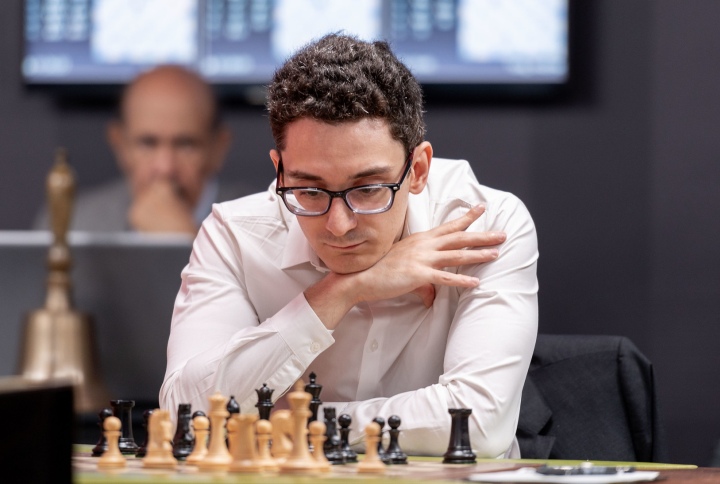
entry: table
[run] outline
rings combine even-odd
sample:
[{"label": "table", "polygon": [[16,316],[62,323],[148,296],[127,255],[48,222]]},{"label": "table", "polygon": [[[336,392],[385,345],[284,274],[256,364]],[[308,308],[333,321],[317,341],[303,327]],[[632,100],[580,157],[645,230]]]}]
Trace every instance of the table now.
[{"label": "table", "polygon": [[[87,445],[74,452],[73,460],[74,482],[78,484],[106,484],[110,482],[139,484],[157,482],[204,483],[246,483],[251,484],[270,483],[291,484],[316,482],[320,480],[328,482],[351,482],[355,480],[381,484],[411,482],[420,482],[429,484],[454,483],[460,482],[473,473],[516,469],[520,467],[546,464],[551,465],[578,465],[579,461],[480,459],[476,465],[443,465],[440,458],[412,457],[408,466],[389,466],[386,474],[382,476],[357,476],[353,465],[335,466],[329,475],[315,476],[295,476],[272,474],[239,474],[225,473],[215,474],[201,473],[194,468],[181,463],[178,470],[168,471],[146,470],[141,467],[141,460],[129,456],[127,469],[119,472],[112,473],[96,471],[96,459],[90,456]],[[720,484],[720,468],[699,468],[695,466],[685,465],[645,463],[629,463],[594,461],[595,465],[635,465],[638,470],[659,470],[662,484]]]}]

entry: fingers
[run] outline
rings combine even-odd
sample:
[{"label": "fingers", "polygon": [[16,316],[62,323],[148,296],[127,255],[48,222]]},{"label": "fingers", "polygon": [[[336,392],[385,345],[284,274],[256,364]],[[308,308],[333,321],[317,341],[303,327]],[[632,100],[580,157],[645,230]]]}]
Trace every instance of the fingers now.
[{"label": "fingers", "polygon": [[464,215],[454,220],[445,223],[429,231],[435,235],[441,235],[464,231],[485,212],[485,205],[476,205],[468,210]]},{"label": "fingers", "polygon": [[421,298],[425,307],[427,308],[431,307],[434,301],[435,297],[435,287],[431,284],[426,284],[414,289],[411,293],[416,295]]},{"label": "fingers", "polygon": [[488,249],[477,249],[461,250],[443,251],[438,253],[435,257],[432,264],[434,268],[439,269],[445,267],[453,267],[490,262],[498,258],[500,252],[495,247]]},{"label": "fingers", "polygon": [[439,250],[454,250],[466,248],[487,247],[502,244],[506,239],[506,234],[500,231],[482,232],[465,232],[463,231],[444,235],[437,239],[437,244],[436,248]]}]

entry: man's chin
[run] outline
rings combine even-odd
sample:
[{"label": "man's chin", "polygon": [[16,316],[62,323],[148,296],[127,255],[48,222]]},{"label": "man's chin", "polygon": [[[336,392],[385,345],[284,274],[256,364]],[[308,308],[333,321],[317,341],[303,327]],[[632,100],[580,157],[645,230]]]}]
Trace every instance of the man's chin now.
[{"label": "man's chin", "polygon": [[364,271],[373,266],[379,259],[368,255],[351,255],[349,254],[345,256],[336,256],[322,259],[326,266],[333,272],[337,274],[350,274]]}]

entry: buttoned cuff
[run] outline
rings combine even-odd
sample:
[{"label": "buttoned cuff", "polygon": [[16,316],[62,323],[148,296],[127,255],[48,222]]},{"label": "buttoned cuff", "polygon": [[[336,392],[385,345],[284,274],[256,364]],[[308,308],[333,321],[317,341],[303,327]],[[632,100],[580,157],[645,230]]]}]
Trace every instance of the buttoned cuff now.
[{"label": "buttoned cuff", "polygon": [[335,341],[330,330],[328,330],[317,316],[307,301],[303,293],[300,293],[283,308],[272,317],[273,325],[293,353],[304,367],[308,367],[313,360],[322,352],[331,346]]}]

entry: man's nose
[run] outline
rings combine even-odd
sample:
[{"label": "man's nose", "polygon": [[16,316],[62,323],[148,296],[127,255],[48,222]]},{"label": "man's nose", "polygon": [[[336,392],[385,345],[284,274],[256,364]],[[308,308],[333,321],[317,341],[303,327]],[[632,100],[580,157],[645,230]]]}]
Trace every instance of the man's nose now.
[{"label": "man's nose", "polygon": [[155,175],[161,178],[173,178],[176,169],[177,163],[175,151],[171,146],[161,146],[157,148],[153,161],[153,168]]},{"label": "man's nose", "polygon": [[356,214],[350,210],[342,198],[337,197],[332,200],[329,210],[326,215],[327,216],[326,227],[329,232],[336,236],[342,236],[357,226]]}]

